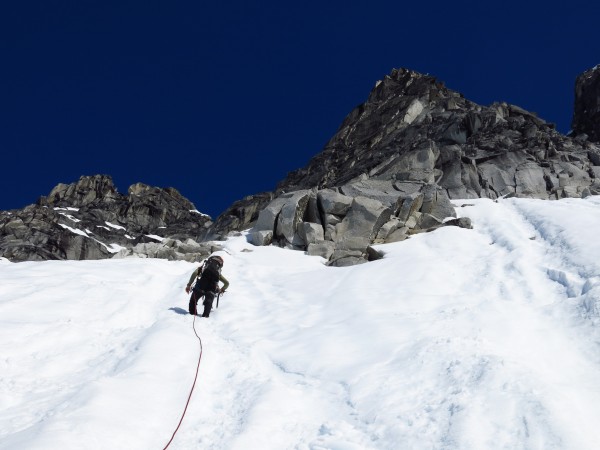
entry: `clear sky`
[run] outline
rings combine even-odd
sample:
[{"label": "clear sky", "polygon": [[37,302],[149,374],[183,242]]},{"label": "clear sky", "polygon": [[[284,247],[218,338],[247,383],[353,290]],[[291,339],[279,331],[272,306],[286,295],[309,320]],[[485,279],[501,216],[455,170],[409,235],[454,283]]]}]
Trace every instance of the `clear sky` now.
[{"label": "clear sky", "polygon": [[110,174],[122,194],[134,182],[176,188],[202,211],[214,217],[243,196],[271,189],[291,171],[305,165],[326,143],[350,111],[366,99],[375,82],[396,67],[405,67],[433,75],[480,105],[503,100],[535,112],[567,133],[572,115],[575,76],[600,62],[599,2],[535,2],[339,1],[170,1],[20,0],[0,5],[0,209],[20,208],[47,194],[58,182],[72,183],[82,175]]}]

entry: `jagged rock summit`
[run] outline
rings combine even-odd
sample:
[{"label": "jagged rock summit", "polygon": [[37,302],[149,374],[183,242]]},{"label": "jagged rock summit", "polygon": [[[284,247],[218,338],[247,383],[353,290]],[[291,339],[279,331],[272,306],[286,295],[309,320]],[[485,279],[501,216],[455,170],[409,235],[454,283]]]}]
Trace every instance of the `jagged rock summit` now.
[{"label": "jagged rock summit", "polygon": [[572,133],[577,136],[596,142],[600,142],[600,64],[586,71],[577,77],[575,88],[575,102],[574,113],[572,123]]},{"label": "jagged rock summit", "polygon": [[40,197],[37,203],[18,210],[0,212],[0,255],[14,262],[23,261],[57,259],[99,259],[132,255],[143,257],[196,260],[209,254],[215,248],[211,242],[201,244],[211,223],[210,217],[197,211],[193,204],[173,188],[158,188],[139,183],[132,185],[126,195],[119,194],[110,176],[105,175],[81,176],[77,182],[70,184],[59,184],[46,196]]},{"label": "jagged rock summit", "polygon": [[567,137],[555,130],[554,125],[517,106],[504,103],[481,106],[466,99],[431,76],[404,69],[396,69],[375,85],[366,102],[354,109],[322,151],[303,168],[289,174],[272,193],[265,193],[239,201],[216,221],[212,231],[217,234],[254,225],[250,238],[256,244],[274,243],[322,255],[335,265],[353,264],[376,256],[368,244],[400,240],[413,233],[432,229],[446,223],[453,214],[450,199],[489,198],[512,196],[552,199],[600,194],[600,147],[584,139]]},{"label": "jagged rock summit", "polygon": [[340,128],[321,153],[313,158],[306,167],[292,173],[277,186],[278,190],[289,191],[313,187],[326,188],[342,186],[360,177],[376,180],[417,181],[437,184],[448,192],[449,198],[495,198],[509,194],[546,199],[580,195],[586,188],[595,185],[589,155],[598,153],[599,147],[573,140],[556,131],[554,125],[515,105],[496,103],[486,107],[471,102],[458,93],[447,88],[433,77],[405,69],[393,71],[375,86],[366,102],[359,106],[345,119]]}]

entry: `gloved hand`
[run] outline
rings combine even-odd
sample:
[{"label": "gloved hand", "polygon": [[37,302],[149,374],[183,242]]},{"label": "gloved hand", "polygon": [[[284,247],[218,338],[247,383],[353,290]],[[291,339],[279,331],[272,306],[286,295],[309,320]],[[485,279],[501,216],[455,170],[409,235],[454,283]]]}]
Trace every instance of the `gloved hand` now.
[{"label": "gloved hand", "polygon": [[221,294],[224,294],[226,292],[225,289],[221,288],[220,291]]},{"label": "gloved hand", "polygon": [[185,289],[185,290],[188,295],[190,291],[190,287],[188,284]]}]

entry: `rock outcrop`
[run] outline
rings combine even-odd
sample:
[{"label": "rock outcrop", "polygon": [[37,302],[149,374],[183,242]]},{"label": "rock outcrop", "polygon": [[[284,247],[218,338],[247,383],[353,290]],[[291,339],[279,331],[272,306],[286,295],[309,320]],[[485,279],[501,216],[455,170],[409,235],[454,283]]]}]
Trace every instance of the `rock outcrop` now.
[{"label": "rock outcrop", "polygon": [[407,182],[372,180],[366,178],[334,189],[330,188],[294,191],[277,197],[261,210],[254,226],[248,234],[248,240],[255,245],[268,245],[273,244],[292,249],[303,250],[310,254],[324,257],[330,265],[339,266],[353,265],[382,257],[371,245],[401,241],[416,233],[426,232],[449,225],[471,228],[469,219],[455,221],[447,220],[457,217],[445,190],[436,185],[420,182]]},{"label": "rock outcrop", "polygon": [[588,139],[594,142],[600,142],[600,65],[596,66],[577,77],[575,88],[575,98],[574,113],[572,123],[572,133],[582,139]]},{"label": "rock outcrop", "polygon": [[110,177],[104,175],[82,176],[78,182],[70,184],[58,184],[48,195],[39,199],[37,203],[18,210],[0,212],[0,255],[14,262],[23,261],[57,259],[97,259],[130,256],[194,260],[202,258],[211,253],[216,244],[209,242],[200,243],[205,239],[208,228],[212,223],[209,217],[197,211],[193,204],[173,188],[162,189],[139,183],[131,186],[126,196],[118,193]]},{"label": "rock outcrop", "polygon": [[377,83],[366,102],[355,109],[346,119],[322,152],[314,157],[307,166],[292,173],[277,186],[277,190],[287,192],[315,187],[322,188],[342,186],[362,176],[372,180],[392,180],[403,182],[435,183],[447,192],[450,198],[495,198],[509,194],[548,199],[578,196],[590,189],[599,190],[592,167],[600,148],[563,135],[555,130],[554,125],[517,106],[504,103],[481,106],[467,100],[459,93],[447,88],[433,77],[404,69],[397,69]]},{"label": "rock outcrop", "polygon": [[[289,174],[276,188],[271,202],[264,202],[257,208],[248,203],[244,209],[261,212],[245,216],[256,222],[250,235],[251,241],[258,244],[273,243],[325,256],[334,266],[354,263],[374,257],[370,244],[403,239],[413,233],[434,229],[446,223],[468,226],[464,221],[447,221],[455,215],[450,199],[491,198],[510,196],[555,199],[600,194],[600,147],[584,139],[565,136],[555,130],[554,125],[515,105],[496,103],[489,106],[476,105],[431,76],[399,68],[377,83],[366,101],[351,112],[325,148],[304,167]],[[320,217],[308,219],[307,204],[316,204]]]}]

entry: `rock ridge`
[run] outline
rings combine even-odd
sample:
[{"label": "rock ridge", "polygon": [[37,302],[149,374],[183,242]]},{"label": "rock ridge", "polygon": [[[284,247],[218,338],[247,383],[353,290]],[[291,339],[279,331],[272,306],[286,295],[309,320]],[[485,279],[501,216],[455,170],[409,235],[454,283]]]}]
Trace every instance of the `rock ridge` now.
[{"label": "rock ridge", "polygon": [[[554,199],[600,194],[600,147],[591,140],[560,134],[552,124],[518,106],[499,101],[486,107],[470,101],[432,76],[401,68],[396,69],[375,84],[366,101],[351,112],[321,152],[313,157],[306,166],[290,173],[273,191],[241,202],[218,218],[210,232],[216,235],[253,226],[249,238],[253,243],[263,245],[271,243],[322,255],[333,265],[353,264],[376,256],[370,245],[395,240],[448,223],[469,227],[467,221],[453,221],[454,212],[450,201],[454,199],[487,198],[495,199],[508,196]],[[349,207],[342,215],[327,211],[327,205],[335,195],[344,195],[343,203]],[[427,211],[431,206],[438,209],[436,216]],[[237,228],[219,227],[228,221]],[[427,195],[430,199],[424,209],[421,203]]]},{"label": "rock ridge", "polygon": [[594,142],[600,142],[600,65],[597,65],[578,76],[575,85],[575,92],[574,113],[572,123],[572,133],[582,139],[588,139]]},{"label": "rock ridge", "polygon": [[131,256],[194,260],[200,259],[211,253],[217,245],[212,242],[205,242],[208,227],[212,224],[210,217],[197,211],[194,205],[173,188],[160,188],[138,183],[129,187],[127,196],[118,192],[111,177],[107,175],[81,176],[78,181],[70,184],[61,183],[54,187],[48,195],[40,197],[36,203],[19,210],[0,211],[0,256],[14,262],[56,259],[68,259],[81,260]]}]

